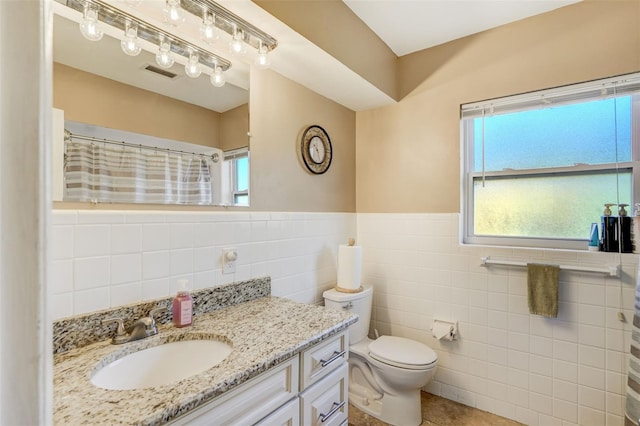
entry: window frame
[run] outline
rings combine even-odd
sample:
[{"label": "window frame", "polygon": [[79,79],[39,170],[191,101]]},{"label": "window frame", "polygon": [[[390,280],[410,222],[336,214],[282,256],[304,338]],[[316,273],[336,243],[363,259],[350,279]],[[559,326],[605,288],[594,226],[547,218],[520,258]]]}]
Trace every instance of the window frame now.
[{"label": "window frame", "polygon": [[[634,202],[640,202],[640,73],[555,88],[475,103],[462,105],[460,111],[461,173],[461,244],[514,247],[582,250],[586,250],[587,235],[580,239],[498,236],[474,235],[474,181],[483,177],[488,180],[503,177],[526,177],[565,176],[603,172],[618,172],[626,170],[632,173],[631,190],[631,205],[628,210],[630,216],[635,213]],[[474,171],[474,150],[473,131],[473,119],[482,116],[477,113],[478,109],[493,109],[498,105],[501,113],[512,113],[536,108],[533,104],[534,100],[549,97],[558,95],[572,98],[557,104],[572,104],[613,97],[632,96],[631,109],[631,161],[592,165],[580,164],[572,166],[529,169],[511,169],[496,171]],[[594,88],[618,85],[620,81],[628,82],[630,79],[634,84],[624,86],[626,90],[621,93],[614,92],[606,96],[581,97],[582,93]],[[465,116],[465,109],[473,113]]]}]

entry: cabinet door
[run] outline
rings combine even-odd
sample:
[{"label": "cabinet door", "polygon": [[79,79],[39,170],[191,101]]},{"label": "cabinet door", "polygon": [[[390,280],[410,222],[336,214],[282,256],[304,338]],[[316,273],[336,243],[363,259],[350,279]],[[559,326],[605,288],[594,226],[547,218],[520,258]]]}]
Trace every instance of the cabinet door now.
[{"label": "cabinet door", "polygon": [[300,426],[300,407],[299,398],[295,398],[256,424],[260,426]]},{"label": "cabinet door", "polygon": [[175,420],[171,425],[198,425],[207,426],[240,425],[244,426],[253,424],[271,413],[282,405],[296,396],[298,392],[298,385],[299,365],[297,356],[252,379],[235,389],[228,392],[199,408]]},{"label": "cabinet door", "polygon": [[344,362],[341,366],[306,390],[300,394],[302,418],[302,425],[307,426],[324,425],[329,426],[340,425],[348,419],[348,365]]},{"label": "cabinet door", "polygon": [[342,365],[348,358],[348,330],[342,333],[332,337],[325,342],[320,343],[310,348],[303,352],[301,360],[301,380],[300,387],[302,391]]}]

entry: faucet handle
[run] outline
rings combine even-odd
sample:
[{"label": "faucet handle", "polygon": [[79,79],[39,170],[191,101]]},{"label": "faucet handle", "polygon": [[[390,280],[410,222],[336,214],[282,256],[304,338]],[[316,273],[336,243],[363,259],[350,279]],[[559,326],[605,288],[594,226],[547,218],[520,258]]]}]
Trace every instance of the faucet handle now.
[{"label": "faucet handle", "polygon": [[108,318],[101,321],[102,325],[108,324],[113,322],[117,322],[117,326],[116,335],[112,338],[114,344],[122,343],[128,340],[128,336],[124,327],[123,320],[120,318]]},{"label": "faucet handle", "polygon": [[167,307],[160,307],[152,309],[149,313],[149,316],[151,319],[154,325],[155,325],[155,315],[158,313],[167,311]]}]

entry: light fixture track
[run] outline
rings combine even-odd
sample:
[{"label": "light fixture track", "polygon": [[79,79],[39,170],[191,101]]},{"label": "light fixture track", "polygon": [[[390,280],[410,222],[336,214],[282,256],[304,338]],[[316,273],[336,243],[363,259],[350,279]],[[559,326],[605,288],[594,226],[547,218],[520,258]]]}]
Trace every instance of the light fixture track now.
[{"label": "light fixture track", "polygon": [[196,16],[201,17],[205,12],[213,14],[215,18],[214,26],[233,37],[236,28],[243,32],[243,42],[258,50],[261,44],[269,51],[273,50],[277,47],[278,43],[276,39],[232,12],[211,0],[181,0],[181,7],[186,11]]},{"label": "light fixture track", "polygon": [[181,56],[188,60],[192,52],[198,53],[199,62],[205,66],[215,70],[216,67],[220,67],[224,71],[228,70],[231,66],[231,62],[224,58],[190,43],[177,36],[116,8],[100,0],[56,0],[57,2],[81,13],[82,13],[86,4],[96,5],[98,9],[98,20],[106,24],[123,31],[126,29],[127,22],[132,22],[138,25],[137,37],[152,44],[159,45],[163,39],[165,41],[170,41],[171,52]]}]

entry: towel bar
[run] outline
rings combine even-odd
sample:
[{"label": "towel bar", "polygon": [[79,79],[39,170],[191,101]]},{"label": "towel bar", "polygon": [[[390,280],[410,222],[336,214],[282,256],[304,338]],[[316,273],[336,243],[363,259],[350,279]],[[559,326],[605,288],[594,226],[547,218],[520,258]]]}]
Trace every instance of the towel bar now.
[{"label": "towel bar", "polygon": [[[618,277],[620,273],[619,265],[609,265],[602,267],[593,267],[570,265],[558,265],[561,270],[567,270],[583,272],[603,273],[612,276]],[[528,266],[526,262],[495,260],[490,259],[490,256],[481,257],[481,265],[486,266],[491,265],[518,266],[524,267]]]}]

